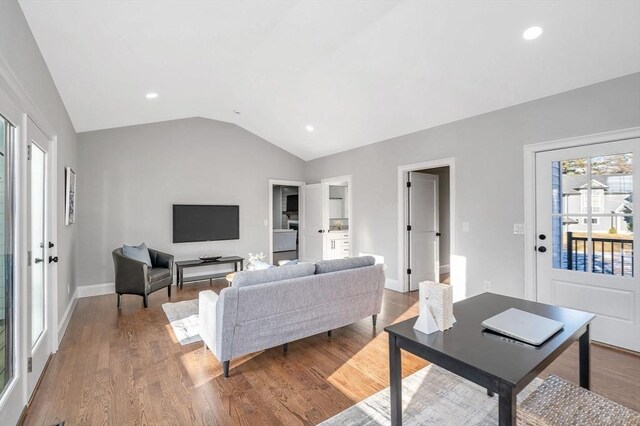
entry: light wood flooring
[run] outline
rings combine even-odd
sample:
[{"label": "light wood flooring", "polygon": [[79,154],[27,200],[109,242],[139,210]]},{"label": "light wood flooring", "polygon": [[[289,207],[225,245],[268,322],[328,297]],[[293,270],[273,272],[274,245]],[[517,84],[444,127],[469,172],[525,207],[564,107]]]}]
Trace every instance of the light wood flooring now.
[{"label": "light wood flooring", "polygon": [[[291,343],[286,355],[278,347],[232,361],[230,378],[224,380],[221,367],[210,352],[205,352],[202,343],[183,346],[176,342],[161,305],[169,300],[164,290],[150,296],[148,309],[143,309],[141,297],[123,296],[123,309],[116,309],[116,296],[111,295],[80,299],[59,349],[52,359],[24,419],[26,425],[51,425],[65,420],[65,425],[127,425],[131,424],[182,425],[198,424],[285,425],[317,424],[388,386],[388,370],[387,337],[383,330],[385,326],[417,314],[417,294],[402,294],[386,290],[377,328],[373,328],[370,317],[335,331],[330,339],[325,333]],[[638,355],[594,345],[592,352],[592,376],[593,390],[636,410],[640,410],[640,359]],[[577,383],[577,349],[573,346],[546,370]],[[171,301],[195,299],[199,291],[210,288],[208,283],[197,283],[180,290],[174,289]],[[426,362],[403,352],[403,376],[408,375],[425,366]],[[225,284],[214,281],[213,289],[218,292]]]}]

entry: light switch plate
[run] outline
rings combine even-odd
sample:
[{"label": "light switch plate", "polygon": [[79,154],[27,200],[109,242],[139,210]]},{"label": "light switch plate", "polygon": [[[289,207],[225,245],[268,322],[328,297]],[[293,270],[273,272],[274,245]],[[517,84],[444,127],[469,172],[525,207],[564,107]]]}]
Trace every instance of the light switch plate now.
[{"label": "light switch plate", "polygon": [[524,225],[522,224],[514,224],[513,227],[513,233],[519,235],[523,235],[524,233]]},{"label": "light switch plate", "polygon": [[463,222],[462,224],[462,228],[463,232],[469,232],[469,223],[467,222]]}]

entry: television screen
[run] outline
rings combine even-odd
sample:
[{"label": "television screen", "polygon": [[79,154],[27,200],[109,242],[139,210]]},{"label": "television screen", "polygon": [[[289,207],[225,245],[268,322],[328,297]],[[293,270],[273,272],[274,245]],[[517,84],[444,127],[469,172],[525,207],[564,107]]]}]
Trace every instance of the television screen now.
[{"label": "television screen", "polygon": [[194,242],[228,240],[239,239],[239,206],[235,205],[177,205],[173,204],[173,243]]}]

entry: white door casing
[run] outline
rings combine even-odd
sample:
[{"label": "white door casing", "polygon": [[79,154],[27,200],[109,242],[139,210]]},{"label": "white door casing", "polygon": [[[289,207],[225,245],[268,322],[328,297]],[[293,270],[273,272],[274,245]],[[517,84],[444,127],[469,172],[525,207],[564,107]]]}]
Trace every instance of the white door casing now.
[{"label": "white door casing", "polygon": [[27,400],[31,396],[52,351],[52,334],[58,330],[52,314],[53,289],[51,285],[50,263],[48,259],[51,236],[51,201],[52,193],[50,189],[52,169],[51,160],[51,143],[41,130],[29,119],[27,127],[27,215],[27,285],[27,343],[29,357],[31,361],[31,370],[27,374]]},{"label": "white door casing", "polygon": [[[591,335],[594,340],[637,351],[640,351],[640,280],[637,275],[639,255],[637,234],[619,236],[622,215],[610,213],[616,209],[600,207],[602,194],[613,195],[614,189],[611,185],[602,192],[602,184],[593,179],[598,172],[597,165],[601,157],[613,155],[631,153],[633,169],[633,199],[637,201],[640,184],[640,139],[631,139],[622,141],[601,143],[535,153],[536,222],[535,237],[538,250],[543,246],[546,251],[536,253],[536,297],[538,301],[592,312],[596,314]],[[563,160],[586,160],[582,179],[591,190],[573,188],[560,165]],[[605,242],[609,239],[619,240],[621,238],[631,239],[634,249],[627,261],[626,274],[622,276],[622,255],[630,252],[630,242],[625,243],[625,250],[620,243]],[[615,224],[616,232],[608,236],[601,233],[594,235],[594,229],[604,221]],[[568,192],[586,195],[582,205],[570,202]],[[630,216],[635,224],[640,223],[637,207]],[[634,276],[630,276],[629,262],[634,261]],[[572,241],[576,250],[568,250],[567,241]],[[574,240],[574,228],[582,231],[575,233],[578,237]],[[596,169],[592,168],[589,163],[595,163]]]},{"label": "white door casing", "polygon": [[439,176],[417,172],[409,172],[408,174],[411,185],[409,189],[409,224],[411,229],[408,233],[410,242],[408,255],[411,272],[409,276],[410,291],[418,290],[418,284],[424,280],[439,282],[439,240],[438,236],[439,228],[438,203],[439,195]]},{"label": "white door casing", "polygon": [[324,183],[319,183],[301,186],[301,203],[303,211],[300,217],[300,258],[304,261],[315,261],[326,257],[325,248],[325,241],[329,227],[328,224],[328,203],[323,201],[328,198],[328,185]]}]

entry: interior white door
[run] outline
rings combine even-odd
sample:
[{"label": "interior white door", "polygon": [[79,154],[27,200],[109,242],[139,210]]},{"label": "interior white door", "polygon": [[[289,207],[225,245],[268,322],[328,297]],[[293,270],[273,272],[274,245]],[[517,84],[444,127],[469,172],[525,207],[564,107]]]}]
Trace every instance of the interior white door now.
[{"label": "interior white door", "polygon": [[640,217],[632,202],[638,199],[640,184],[640,139],[635,139],[545,152],[536,155],[536,177],[537,299],[542,302],[559,305],[595,313],[596,317],[592,324],[591,335],[594,340],[640,352],[640,281],[636,275],[639,258],[638,237],[633,231],[633,224],[640,224]]},{"label": "interior white door", "polygon": [[416,172],[409,172],[409,179],[411,183],[409,190],[409,219],[410,231],[408,231],[409,239],[409,267],[411,271],[409,275],[409,287],[411,291],[418,290],[418,284],[426,280],[439,282],[439,251],[438,232],[439,228],[438,205],[438,186],[439,176]]},{"label": "interior white door", "polygon": [[314,261],[325,258],[325,241],[328,229],[328,203],[324,201],[328,198],[328,186],[323,183],[305,185],[301,187],[301,201],[303,206],[300,224],[300,250],[301,248],[300,258],[305,261]]},{"label": "interior white door", "polygon": [[48,252],[49,248],[51,195],[49,190],[50,178],[49,158],[50,142],[35,124],[29,121],[27,129],[28,147],[27,174],[27,242],[28,246],[27,265],[27,336],[28,354],[27,395],[29,399],[42,373],[52,349],[51,345],[53,326],[50,316],[51,312],[51,299]]}]

